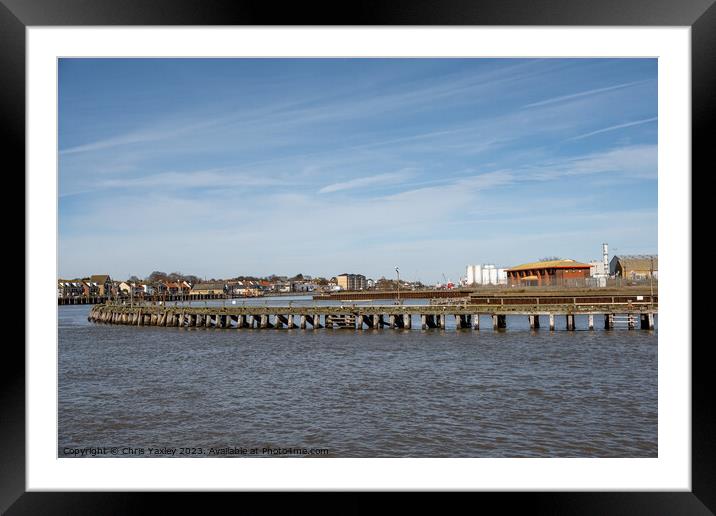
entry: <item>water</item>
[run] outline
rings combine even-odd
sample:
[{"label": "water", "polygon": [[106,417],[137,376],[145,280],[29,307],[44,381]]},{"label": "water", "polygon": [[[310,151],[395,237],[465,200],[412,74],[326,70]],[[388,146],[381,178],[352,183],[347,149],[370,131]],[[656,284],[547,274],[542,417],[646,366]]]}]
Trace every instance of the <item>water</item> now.
[{"label": "water", "polygon": [[[58,456],[65,457],[82,450],[102,456],[153,456],[160,447],[159,456],[304,456],[308,454],[332,457],[657,457],[657,340],[656,331],[601,331],[595,317],[596,331],[548,331],[530,331],[525,317],[508,317],[508,331],[493,332],[488,318],[481,321],[482,331],[428,330],[240,330],[133,327],[87,323],[90,306],[59,306],[59,415]],[[257,304],[287,304],[288,298],[250,301]],[[577,317],[577,328],[586,328],[586,318]],[[564,328],[563,318],[557,318],[557,328]],[[313,303],[294,298],[293,304]]]}]

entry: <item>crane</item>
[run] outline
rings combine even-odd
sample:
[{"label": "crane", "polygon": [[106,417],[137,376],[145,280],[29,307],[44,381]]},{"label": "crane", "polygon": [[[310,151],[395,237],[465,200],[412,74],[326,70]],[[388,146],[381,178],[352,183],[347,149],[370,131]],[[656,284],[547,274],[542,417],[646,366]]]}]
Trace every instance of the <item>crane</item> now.
[{"label": "crane", "polygon": [[445,288],[450,289],[454,287],[454,285],[451,281],[447,279],[445,274],[443,273],[442,272],[442,277],[444,282]]},{"label": "crane", "polygon": [[445,277],[445,273],[444,272],[442,273],[443,277],[443,286],[446,288],[452,288],[456,285],[454,283]]}]

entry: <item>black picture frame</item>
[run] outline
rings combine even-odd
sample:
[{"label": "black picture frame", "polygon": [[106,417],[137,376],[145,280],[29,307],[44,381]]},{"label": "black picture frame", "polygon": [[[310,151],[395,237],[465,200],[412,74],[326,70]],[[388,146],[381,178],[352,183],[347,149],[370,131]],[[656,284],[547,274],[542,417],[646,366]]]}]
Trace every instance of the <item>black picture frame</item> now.
[{"label": "black picture frame", "polygon": [[[445,0],[438,2],[423,0],[390,1],[374,5],[357,2],[346,5],[335,3],[329,5],[293,3],[279,8],[268,2],[249,1],[167,0],[0,0],[0,106],[5,163],[14,162],[17,169],[25,169],[25,30],[27,26],[197,25],[424,25],[659,26],[691,26],[692,114],[692,169],[706,169],[706,160],[713,145],[707,136],[714,127],[713,117],[716,87],[716,6],[712,0],[552,0],[537,2],[526,0]],[[714,426],[714,376],[707,355],[708,342],[702,341],[700,346],[692,346],[692,492],[528,493],[518,495],[507,493],[483,495],[498,501],[503,512],[517,504],[537,512],[591,514],[715,514],[716,503],[716,432]],[[0,440],[3,452],[0,456],[0,511],[9,514],[101,514],[119,512],[126,514],[147,512],[146,497],[158,499],[166,511],[171,503],[187,509],[187,497],[167,494],[111,493],[26,493],[25,485],[25,352],[10,339],[3,348],[0,382]],[[684,342],[671,344],[691,346],[691,334],[685,331]],[[33,272],[25,268],[25,277]]]}]

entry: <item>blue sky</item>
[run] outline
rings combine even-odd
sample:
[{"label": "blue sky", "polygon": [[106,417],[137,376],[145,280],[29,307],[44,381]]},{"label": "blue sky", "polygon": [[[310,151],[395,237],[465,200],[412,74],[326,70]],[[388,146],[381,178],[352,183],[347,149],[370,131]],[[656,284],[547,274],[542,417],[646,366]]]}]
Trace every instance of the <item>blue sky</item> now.
[{"label": "blue sky", "polygon": [[159,270],[211,277],[302,273],[329,277],[346,271],[393,278],[398,265],[404,278],[431,282],[464,276],[466,264],[483,263],[511,266],[552,255],[584,261],[600,258],[602,241],[618,253],[657,253],[657,60],[648,59],[61,59],[59,65],[59,275],[67,278],[107,272],[118,279]]}]

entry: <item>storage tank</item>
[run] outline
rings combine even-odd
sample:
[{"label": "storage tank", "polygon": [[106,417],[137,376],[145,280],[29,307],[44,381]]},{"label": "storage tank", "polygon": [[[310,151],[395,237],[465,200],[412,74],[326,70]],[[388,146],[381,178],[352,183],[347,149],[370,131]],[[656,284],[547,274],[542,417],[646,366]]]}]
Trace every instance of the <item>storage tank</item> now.
[{"label": "storage tank", "polygon": [[474,270],[474,266],[472,265],[467,265],[466,281],[467,285],[471,285],[475,283]]},{"label": "storage tank", "polygon": [[497,280],[497,270],[494,265],[489,269],[489,284],[494,285],[496,285],[498,281]]}]

